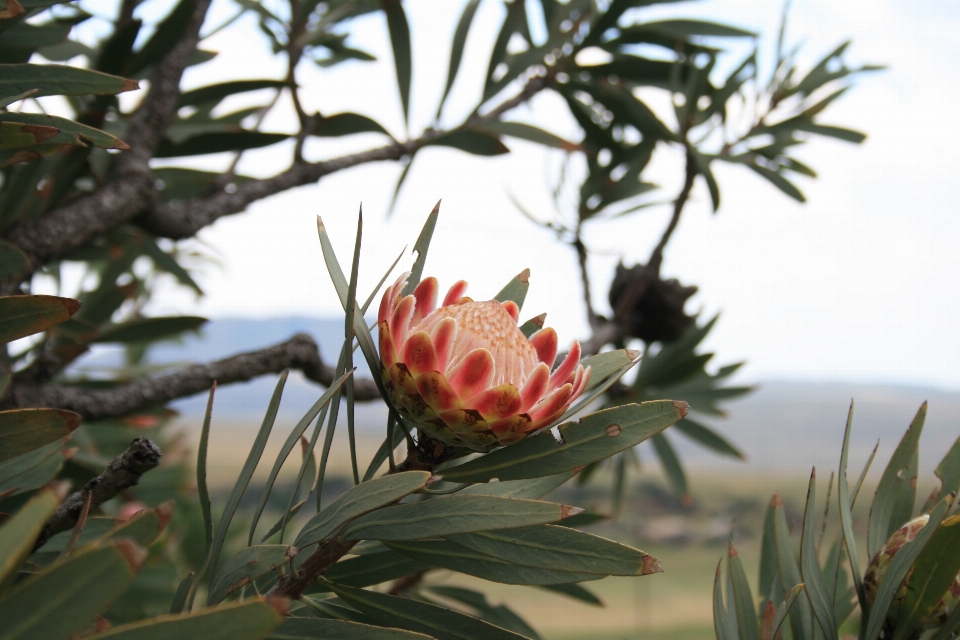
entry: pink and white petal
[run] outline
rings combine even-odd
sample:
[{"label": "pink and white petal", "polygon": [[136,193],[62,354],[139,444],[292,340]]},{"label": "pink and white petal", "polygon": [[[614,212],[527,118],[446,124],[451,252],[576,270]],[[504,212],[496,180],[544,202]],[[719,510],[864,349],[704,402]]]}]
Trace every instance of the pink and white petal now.
[{"label": "pink and white petal", "polygon": [[526,413],[521,413],[498,420],[493,421],[489,423],[490,428],[501,442],[505,439],[515,435],[525,433],[529,428],[532,421]]},{"label": "pink and white petal", "polygon": [[415,300],[414,296],[407,296],[400,300],[393,312],[390,322],[391,337],[398,352],[402,352],[403,346],[406,341],[410,323],[414,310]]},{"label": "pink and white petal", "polygon": [[403,363],[398,363],[391,366],[388,370],[391,383],[395,391],[402,396],[419,394],[414,378]]},{"label": "pink and white petal", "polygon": [[416,300],[414,313],[411,322],[414,326],[436,309],[436,304],[438,292],[438,284],[436,278],[432,277],[428,277],[421,281],[414,291],[413,295]]},{"label": "pink and white petal", "polygon": [[564,360],[554,372],[551,376],[549,388],[554,389],[570,381],[572,374],[579,363],[581,352],[581,348],[578,341],[574,341],[569,352]]},{"label": "pink and white petal", "polygon": [[528,377],[521,390],[522,403],[519,412],[526,412],[538,402],[547,390],[550,376],[550,371],[548,365],[541,362],[534,369]]},{"label": "pink and white petal", "polygon": [[538,331],[531,336],[530,341],[536,352],[539,361],[545,363],[548,367],[552,367],[556,358],[558,347],[558,339],[556,331],[552,328],[545,328]]},{"label": "pink and white petal", "polygon": [[589,382],[591,376],[592,368],[588,366],[587,368],[579,367],[577,372],[577,376],[573,384],[574,389],[571,398],[571,403],[581,395],[585,390]]},{"label": "pink and white petal", "polygon": [[460,400],[456,392],[441,373],[433,371],[421,374],[416,379],[416,384],[421,396],[428,405],[439,414],[452,409],[460,409]]},{"label": "pink and white petal", "polygon": [[381,301],[380,311],[378,317],[378,322],[389,321],[392,317],[393,312],[408,278],[410,272],[405,272],[387,289]]},{"label": "pink and white petal", "polygon": [[457,322],[454,318],[448,317],[440,321],[433,330],[432,337],[437,356],[438,364],[437,370],[445,373],[457,331]]},{"label": "pink and white petal", "polygon": [[473,397],[490,386],[494,373],[494,362],[490,353],[485,349],[475,349],[466,355],[456,367],[446,375],[447,380],[456,391],[461,399]]},{"label": "pink and white petal", "polygon": [[425,372],[438,371],[437,358],[432,340],[428,333],[420,331],[409,337],[404,345],[401,359],[415,376]]},{"label": "pink and white petal", "polygon": [[444,299],[442,306],[449,306],[457,303],[462,297],[467,288],[468,285],[466,281],[461,280],[452,285]]},{"label": "pink and white petal", "polygon": [[378,327],[379,349],[381,362],[383,367],[388,368],[397,361],[395,345],[394,346],[387,322],[381,322]]},{"label": "pink and white petal", "polygon": [[483,391],[466,401],[464,405],[481,413],[487,421],[497,420],[518,413],[522,402],[520,394],[516,387],[511,384],[502,384]]},{"label": "pink and white petal", "polygon": [[452,429],[456,433],[463,433],[480,432],[489,430],[489,425],[480,413],[474,410],[456,409],[449,410],[438,412],[440,419]]},{"label": "pink and white petal", "polygon": [[533,423],[537,429],[544,424],[544,419],[564,411],[569,405],[573,389],[572,385],[568,383],[554,390],[528,412]]},{"label": "pink and white petal", "polygon": [[503,307],[513,318],[515,322],[519,322],[519,308],[515,302],[509,300],[501,303]]}]

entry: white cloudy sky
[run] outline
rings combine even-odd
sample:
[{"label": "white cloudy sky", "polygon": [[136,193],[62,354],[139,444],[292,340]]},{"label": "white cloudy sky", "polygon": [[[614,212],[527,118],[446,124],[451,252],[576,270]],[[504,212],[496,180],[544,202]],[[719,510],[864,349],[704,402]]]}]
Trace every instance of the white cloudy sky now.
[{"label": "white cloudy sky", "polygon": [[[807,64],[846,38],[853,39],[849,60],[890,65],[887,71],[869,76],[831,111],[829,121],[870,133],[861,147],[822,139],[809,144],[802,156],[822,177],[800,183],[810,202],[799,206],[745,170],[717,167],[724,203],[718,215],[710,214],[705,186],[699,185],[665,257],[664,274],[701,287],[691,306],[706,315],[724,312],[710,342],[720,361],[749,360],[744,379],[770,378],[902,382],[960,390],[960,221],[956,215],[954,178],[960,159],[956,109],[960,96],[960,4],[947,0],[925,2],[865,0],[796,0],[791,11],[790,37],[803,42]],[[534,272],[524,315],[545,312],[567,341],[587,334],[573,252],[517,213],[505,194],[512,192],[537,213],[551,213],[545,176],[553,175],[558,160],[534,146],[512,140],[512,155],[482,160],[453,150],[431,149],[417,157],[392,219],[383,217],[401,167],[387,162],[337,174],[320,182],[256,204],[248,213],[222,220],[200,235],[220,253],[225,265],[204,274],[207,297],[200,301],[164,290],[153,308],[225,316],[333,315],[339,309],[322,266],[313,218],[322,215],[344,261],[350,258],[356,211],[362,201],[365,213],[362,288],[371,287],[404,245],[413,243],[424,218],[438,198],[443,198],[442,213],[426,269],[445,285],[464,277],[477,297],[490,295],[525,266]],[[327,114],[348,110],[374,117],[399,137],[404,134],[383,17],[376,15],[356,22],[356,42],[377,55],[381,62],[300,72],[306,104]],[[415,47],[411,130],[415,135],[430,121],[445,80],[449,44],[462,2],[407,0]],[[205,46],[222,52],[215,62],[190,71],[185,81],[192,86],[240,77],[280,77],[283,70],[251,23],[242,22],[208,40]],[[662,208],[588,230],[588,244],[596,252],[590,270],[597,291],[604,292],[617,260],[644,261],[668,218]],[[473,106],[502,8],[496,0],[483,2],[444,121],[454,123]],[[721,20],[774,35],[782,5],[768,0],[712,0],[669,5],[646,16],[687,15]],[[545,94],[514,115],[571,136],[576,131],[556,99]],[[284,167],[290,148],[279,145],[242,161],[242,172],[266,176]],[[313,158],[329,157],[383,143],[371,135],[319,142],[308,149]],[[669,198],[676,190],[678,157],[665,150],[651,173]],[[267,130],[290,130],[290,117],[279,113],[267,122]],[[228,2],[217,2],[211,24],[230,14]]]}]

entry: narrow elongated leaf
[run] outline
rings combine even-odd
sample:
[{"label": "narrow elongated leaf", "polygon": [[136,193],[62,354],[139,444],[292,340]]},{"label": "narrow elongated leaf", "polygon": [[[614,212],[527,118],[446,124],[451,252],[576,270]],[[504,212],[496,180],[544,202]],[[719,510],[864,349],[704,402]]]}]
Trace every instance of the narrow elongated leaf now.
[{"label": "narrow elongated leaf", "polygon": [[202,87],[181,93],[177,107],[191,106],[206,103],[215,103],[230,95],[269,88],[282,89],[289,84],[284,80],[260,79],[253,79],[249,80],[236,80]]},{"label": "narrow elongated leaf", "polygon": [[940,490],[932,502],[925,511],[929,510],[933,505],[941,500],[950,493],[960,491],[960,439],[959,437],[938,465],[934,472],[941,482],[941,486]]},{"label": "narrow elongated leaf", "polygon": [[436,119],[440,119],[445,101],[455,81],[461,61],[467,37],[480,0],[469,0],[465,6],[457,25],[452,41],[450,59],[447,78],[443,94],[437,108]]},{"label": "narrow elongated leaf", "polygon": [[56,562],[17,586],[0,600],[0,618],[3,622],[3,640],[31,640],[39,638],[67,638],[82,629],[113,601],[124,592],[132,580],[139,563],[134,561],[139,552],[133,543],[126,542],[121,545],[87,546],[75,551],[62,561]]},{"label": "narrow elongated leaf", "polygon": [[779,608],[772,627],[772,632],[769,638],[777,638],[780,629],[787,616],[791,611],[795,603],[806,586],[802,583],[795,586],[788,592],[784,601]]},{"label": "narrow elongated leaf", "polygon": [[522,640],[523,636],[506,630],[475,618],[438,606],[400,597],[331,584],[331,588],[341,599],[381,624],[426,634],[438,640]]},{"label": "narrow elongated leaf", "polygon": [[465,606],[471,615],[495,625],[520,634],[533,640],[541,640],[540,636],[524,620],[505,605],[494,606],[487,601],[487,597],[482,593],[461,587],[445,586],[428,587],[429,592]]},{"label": "narrow elongated leaf", "polygon": [[266,505],[277,477],[285,461],[306,430],[322,409],[326,407],[348,377],[352,376],[352,370],[343,375],[328,388],[301,419],[289,434],[281,449],[266,481],[258,504],[251,522],[248,539],[248,545],[252,543],[258,522]]},{"label": "narrow elongated leaf", "polygon": [[326,579],[338,584],[356,587],[366,587],[397,579],[429,568],[429,566],[388,549],[383,552],[363,555],[343,560],[333,565],[325,574]]},{"label": "narrow elongated leaf", "polygon": [[655,29],[680,36],[742,37],[757,37],[758,34],[728,25],[705,21],[684,19],[672,19],[645,23],[641,26],[648,28]]},{"label": "narrow elongated leaf", "polygon": [[60,441],[56,441],[27,453],[4,461],[0,468],[0,495],[10,491],[21,493],[43,486],[53,480],[64,460],[62,449],[67,437]]},{"label": "narrow elongated leaf", "polygon": [[721,571],[723,560],[721,559],[717,566],[713,588],[713,616],[715,633],[717,640],[738,640],[739,636],[736,628],[735,621],[731,618],[725,605],[723,599],[721,584]]},{"label": "narrow elongated leaf", "polygon": [[814,469],[810,479],[801,539],[800,569],[813,612],[825,637],[831,637],[836,634],[837,627],[834,612],[832,598],[818,560],[816,548],[815,517],[815,497],[816,475]]},{"label": "narrow elongated leaf", "polygon": [[151,37],[129,60],[129,73],[134,74],[156,63],[162,58],[181,40],[194,13],[194,2],[190,0],[181,0],[158,25]]},{"label": "narrow elongated leaf", "polygon": [[953,501],[943,500],[930,512],[928,522],[916,535],[913,540],[905,543],[894,555],[878,588],[873,605],[870,610],[865,632],[863,636],[865,640],[877,640],[882,629],[889,608],[903,581],[943,519]]},{"label": "narrow elongated leaf", "polygon": [[487,156],[494,156],[509,153],[509,148],[504,145],[496,134],[481,130],[457,130],[429,140],[425,146],[445,146],[458,149],[474,155]]},{"label": "narrow elongated leaf", "polygon": [[191,613],[160,616],[115,627],[90,637],[96,640],[178,640],[188,638],[202,638],[206,640],[261,640],[280,624],[283,618],[270,604],[259,599],[249,599],[240,603],[205,609]]},{"label": "narrow elongated leaf", "polygon": [[412,58],[409,25],[401,0],[380,0],[385,13],[393,52],[397,82],[401,100],[405,121],[409,121],[409,106],[412,70]]},{"label": "narrow elongated leaf", "polygon": [[207,453],[214,398],[217,385],[215,381],[210,389],[202,426],[198,447],[196,473],[198,495],[204,526],[205,553],[209,554],[213,541],[213,526],[210,497],[207,485],[206,471],[207,467]]},{"label": "narrow elongated leaf", "polygon": [[948,640],[954,637],[958,630],[960,630],[960,607],[955,607],[943,625],[930,640]]},{"label": "narrow elongated leaf", "polygon": [[28,271],[29,267],[29,262],[27,258],[19,248],[10,243],[0,241],[0,282],[8,280]]},{"label": "narrow elongated leaf", "polygon": [[0,462],[29,452],[65,437],[78,427],[81,420],[80,416],[70,411],[50,409],[17,409],[19,410],[0,411]]},{"label": "narrow elongated leaf", "polygon": [[[421,280],[430,243],[438,220],[441,201],[438,201],[431,212],[428,216],[413,248],[412,252],[416,253],[417,257],[412,268],[405,287],[402,293],[403,296],[410,295],[415,289]],[[341,300],[345,299],[345,295],[341,295]]]},{"label": "narrow elongated leaf", "polygon": [[576,471],[568,471],[552,476],[547,476],[540,478],[501,482],[492,482],[474,485],[460,491],[460,495],[490,495],[504,497],[538,500],[563,484],[576,475]]},{"label": "narrow elongated leaf", "polygon": [[736,612],[736,618],[741,640],[760,640],[760,634],[757,617],[755,611],[753,597],[738,553],[731,542],[729,549],[729,569],[732,580],[734,601],[733,606]]},{"label": "narrow elongated leaf", "polygon": [[[801,573],[794,550],[789,537],[789,530],[783,505],[779,495],[774,496],[774,523],[780,579],[784,593],[802,582]],[[794,638],[814,638],[813,622],[814,618],[809,597],[805,592],[794,605],[795,614],[789,615]]]},{"label": "narrow elongated leaf", "polygon": [[155,508],[146,509],[128,520],[117,524],[105,535],[100,538],[101,542],[109,540],[128,539],[133,541],[145,549],[150,547],[165,530],[173,511],[173,501],[168,501]]},{"label": "narrow elongated leaf", "polygon": [[907,475],[907,471],[918,454],[918,443],[922,431],[927,408],[927,404],[923,403],[893,454],[878,484],[870,510],[867,553],[869,557],[873,557],[893,532],[907,521],[912,514],[913,503],[911,502],[908,509],[898,508],[902,494],[911,492],[910,479]]},{"label": "narrow elongated leaf", "polygon": [[67,95],[74,96],[94,94],[100,95],[113,94],[139,89],[139,85],[136,81],[77,67],[61,65],[9,64],[4,66],[4,72],[0,80],[0,95],[11,96],[37,89],[33,96],[38,97],[54,95]]},{"label": "narrow elongated leaf", "polygon": [[256,579],[274,572],[282,565],[290,561],[300,551],[295,547],[287,545],[259,545],[246,548],[238,553],[225,563],[211,583],[208,598],[208,604],[217,604],[233,592]]},{"label": "narrow elongated leaf", "polygon": [[847,468],[854,407],[853,401],[851,401],[846,424],[838,475],[838,508],[843,536],[854,584],[861,610],[865,616],[869,614],[869,607],[864,589],[857,550],[856,542],[853,532],[853,524],[852,515],[853,499],[850,494],[847,477]]},{"label": "narrow elongated leaf", "polygon": [[656,454],[670,483],[678,497],[683,504],[692,504],[692,499],[689,493],[686,477],[680,459],[672,445],[662,432],[653,435],[650,439]]},{"label": "narrow elongated leaf", "polygon": [[342,620],[364,624],[373,625],[377,625],[375,620],[346,605],[344,601],[336,597],[318,600],[301,595],[301,601],[316,615],[321,618]]},{"label": "narrow elongated leaf", "polygon": [[572,583],[568,584],[542,585],[536,585],[541,589],[557,593],[590,605],[603,607],[603,603],[595,594],[579,584]]},{"label": "narrow elongated leaf", "polygon": [[424,487],[430,477],[430,473],[423,471],[407,471],[364,482],[351,488],[306,523],[295,542],[295,546],[302,547],[326,539],[354,518],[394,502]]},{"label": "narrow elongated leaf", "polygon": [[618,349],[591,356],[580,361],[583,366],[591,368],[591,377],[586,390],[591,390],[597,387],[614,374],[625,368],[633,366],[638,360],[639,352],[622,349]]},{"label": "narrow elongated leaf", "polygon": [[415,503],[390,506],[367,514],[353,521],[343,534],[344,540],[413,540],[461,533],[513,528],[559,521],[583,510],[564,505],[539,501],[479,495],[453,495]]},{"label": "narrow elongated leaf", "polygon": [[946,595],[960,570],[960,516],[953,516],[943,521],[934,533],[918,557],[908,580],[906,594],[898,616],[897,625],[893,635],[893,640],[901,640],[908,637],[920,628],[921,621],[940,601]]},{"label": "narrow elongated leaf", "polygon": [[581,145],[568,141],[554,134],[529,124],[516,122],[493,121],[484,123],[482,129],[495,134],[508,136],[533,142],[547,147],[559,149],[566,151],[576,151],[582,149]]},{"label": "narrow elongated leaf", "polygon": [[168,158],[209,154],[230,151],[240,151],[268,146],[287,140],[291,136],[283,133],[274,133],[255,131],[240,130],[205,133],[191,137],[183,142],[176,143],[166,139],[159,144],[155,158]]},{"label": "narrow elongated leaf", "polygon": [[229,527],[242,497],[259,462],[274,424],[278,412],[283,389],[289,373],[285,371],[280,377],[276,386],[260,429],[225,505],[216,529],[201,575],[215,571],[219,562],[219,557],[227,536]]},{"label": "narrow elongated leaf", "polygon": [[777,554],[774,519],[775,503],[779,496],[774,496],[768,506],[765,516],[761,540],[761,551],[759,567],[758,591],[765,600],[772,591],[779,572]]},{"label": "narrow elongated leaf", "polygon": [[0,527],[0,577],[0,595],[4,592],[7,586],[12,583],[21,564],[30,554],[37,538],[45,522],[58,506],[59,501],[51,490],[43,490],[32,498]]},{"label": "narrow elongated leaf", "polygon": [[530,269],[524,269],[521,273],[516,276],[499,292],[494,296],[494,300],[501,302],[512,301],[521,309],[529,287],[529,283]]},{"label": "narrow elongated leaf", "polygon": [[0,343],[7,343],[43,331],[68,319],[81,307],[79,302],[69,298],[41,295],[0,296]]},{"label": "narrow elongated leaf", "polygon": [[577,573],[560,570],[546,569],[514,564],[503,559],[475,551],[449,541],[437,540],[427,541],[398,541],[385,543],[392,549],[421,563],[451,570],[499,583],[530,585],[562,584],[601,579],[601,574]]},{"label": "narrow elongated leaf", "polygon": [[103,330],[92,342],[99,343],[127,343],[151,341],[176,336],[187,331],[197,331],[207,322],[207,318],[188,316],[171,316],[167,317],[154,317],[135,320]]},{"label": "narrow elongated leaf", "polygon": [[[126,150],[130,147],[117,137],[98,129],[57,116],[41,114],[21,113],[0,113],[0,120],[7,124],[23,128],[33,128],[52,129],[54,135],[45,135],[42,140],[38,140],[38,144],[42,142],[43,146],[50,145],[62,145],[87,146],[92,145],[100,148]],[[32,151],[34,147],[29,147],[26,151]]]},{"label": "narrow elongated leaf", "polygon": [[312,618],[288,618],[268,636],[267,640],[313,640],[319,638],[327,638],[339,640],[430,640],[430,636],[400,629],[379,627],[350,621]]},{"label": "narrow elongated leaf", "polygon": [[171,604],[169,613],[173,614],[178,614],[182,612],[186,604],[196,573],[191,571],[182,579],[175,592]]},{"label": "narrow elongated leaf", "polygon": [[492,531],[460,534],[447,536],[450,541],[473,550],[519,565],[554,570],[605,575],[637,576],[663,572],[659,560],[637,549],[594,535],[574,529],[552,525],[543,525],[503,531]]},{"label": "narrow elongated leaf", "polygon": [[311,134],[320,137],[337,137],[359,133],[368,132],[380,133],[390,135],[381,125],[369,117],[354,113],[340,113],[329,116],[320,116],[315,122]]},{"label": "narrow elongated leaf", "polygon": [[452,482],[486,482],[495,477],[502,481],[541,477],[572,470],[603,459],[636,445],[681,419],[687,412],[687,404],[677,401],[663,400],[621,406],[596,412],[583,417],[577,422],[570,422],[559,426],[561,442],[557,442],[549,432],[530,437],[461,465],[441,471],[444,480]]},{"label": "narrow elongated leaf", "polygon": [[674,430],[681,433],[704,446],[724,455],[728,455],[743,460],[745,459],[745,455],[728,441],[714,431],[698,422],[685,417],[684,419],[674,425]]}]

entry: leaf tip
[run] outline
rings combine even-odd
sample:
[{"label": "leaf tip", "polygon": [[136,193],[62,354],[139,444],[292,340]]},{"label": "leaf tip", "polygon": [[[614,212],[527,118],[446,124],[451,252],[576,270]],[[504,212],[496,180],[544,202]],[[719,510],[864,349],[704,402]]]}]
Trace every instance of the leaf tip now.
[{"label": "leaf tip", "polygon": [[780,493],[776,491],[771,498],[770,505],[772,508],[782,507],[783,505],[782,499]]},{"label": "leaf tip", "polygon": [[440,210],[440,206],[442,201],[442,198],[437,201],[430,215],[438,215]]},{"label": "leaf tip", "polygon": [[642,562],[642,571],[641,575],[649,575],[655,573],[660,573],[664,572],[661,562],[656,558],[650,555],[645,555]]},{"label": "leaf tip", "polygon": [[136,573],[148,556],[148,551],[130,539],[126,538],[116,540],[113,544],[127,563],[132,572]]},{"label": "leaf tip", "polygon": [[561,520],[577,515],[584,512],[583,508],[576,507],[568,505],[560,505],[561,509]]},{"label": "leaf tip", "polygon": [[518,274],[517,278],[521,284],[528,284],[529,282],[530,273],[531,273],[529,268],[526,268]]},{"label": "leaf tip", "polygon": [[685,417],[688,413],[689,409],[688,403],[681,401],[673,401],[673,405],[679,412],[681,418]]},{"label": "leaf tip", "polygon": [[730,544],[729,542],[728,554],[730,558],[734,558],[739,556],[739,554],[732,542]]},{"label": "leaf tip", "polygon": [[120,90],[118,93],[126,92],[140,89],[139,83],[137,80],[129,79],[125,79]]}]

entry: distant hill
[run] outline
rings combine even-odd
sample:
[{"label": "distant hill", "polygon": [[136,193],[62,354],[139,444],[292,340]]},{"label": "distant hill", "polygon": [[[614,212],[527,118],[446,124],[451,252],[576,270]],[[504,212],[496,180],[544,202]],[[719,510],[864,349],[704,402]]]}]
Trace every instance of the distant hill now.
[{"label": "distant hill", "polygon": [[[728,419],[703,420],[712,424],[747,455],[749,465],[716,456],[686,441],[681,435],[671,436],[686,460],[735,473],[748,469],[808,469],[813,463],[828,473],[836,467],[850,398],[856,399],[851,467],[858,470],[879,438],[883,442],[877,459],[886,461],[921,403],[926,399],[930,404],[921,453],[921,472],[930,478],[931,469],[960,434],[960,392],[896,385],[866,385],[848,382],[767,380],[756,382],[757,391],[741,400],[728,404]],[[154,365],[210,361],[284,341],[299,331],[311,334],[318,343],[324,360],[332,364],[339,354],[343,329],[340,321],[302,317],[285,317],[265,320],[225,319],[210,321],[198,336],[188,336],[181,343],[167,342],[153,349],[147,358]],[[276,383],[276,376],[267,376],[248,383],[227,386],[217,391],[216,415],[230,419],[238,429],[257,427]],[[284,421],[297,419],[316,399],[323,389],[292,373],[285,390],[280,414]],[[386,411],[377,403],[358,406],[358,428],[370,434],[382,430]],[[185,423],[199,425],[205,403],[203,395],[174,402]],[[120,350],[102,347],[81,362],[88,369],[120,364]],[[358,376],[369,376],[369,371],[358,351],[356,360]]]}]

